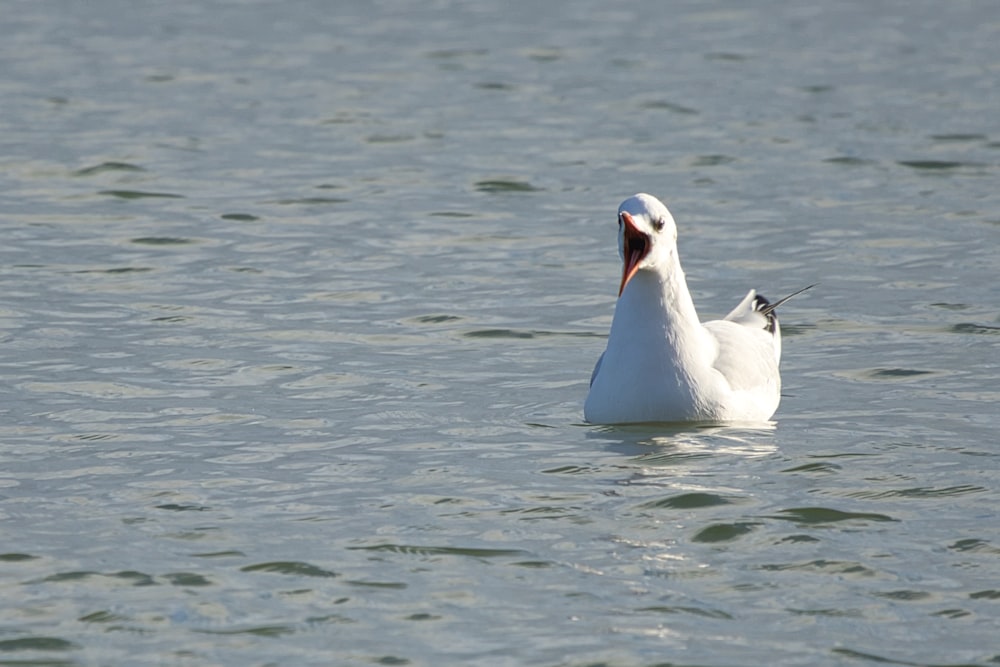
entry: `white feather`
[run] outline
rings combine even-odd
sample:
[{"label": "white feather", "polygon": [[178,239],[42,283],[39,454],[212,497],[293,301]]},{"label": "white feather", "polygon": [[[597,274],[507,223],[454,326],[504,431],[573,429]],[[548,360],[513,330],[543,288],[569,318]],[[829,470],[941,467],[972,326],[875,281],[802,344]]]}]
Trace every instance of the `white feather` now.
[{"label": "white feather", "polygon": [[[790,296],[772,305],[752,291],[723,319],[700,323],[677,256],[676,226],[665,206],[651,195],[640,194],[626,200],[619,209],[620,221],[619,247],[628,274],[628,258],[643,255],[634,274],[623,277],[623,289],[617,303],[606,350],[598,360],[591,377],[591,387],[584,408],[585,418],[592,423],[727,421],[767,422],[777,409],[780,399],[780,329],[772,310]],[[628,249],[638,247],[644,254]]]}]

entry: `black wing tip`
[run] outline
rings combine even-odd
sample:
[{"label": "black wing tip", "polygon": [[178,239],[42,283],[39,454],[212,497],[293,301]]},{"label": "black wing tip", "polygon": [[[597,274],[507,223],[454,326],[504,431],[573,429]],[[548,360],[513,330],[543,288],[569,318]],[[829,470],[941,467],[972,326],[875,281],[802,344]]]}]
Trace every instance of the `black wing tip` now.
[{"label": "black wing tip", "polygon": [[778,321],[775,312],[775,308],[778,304],[772,305],[770,301],[763,295],[757,293],[751,305],[752,309],[764,315],[766,319],[765,330],[772,334],[776,332]]},{"label": "black wing tip", "polygon": [[773,334],[776,331],[778,322],[777,316],[775,311],[777,307],[794,297],[814,287],[819,283],[814,283],[796,291],[773,303],[761,294],[756,295],[752,304],[752,308],[765,316],[767,321],[764,329]]}]

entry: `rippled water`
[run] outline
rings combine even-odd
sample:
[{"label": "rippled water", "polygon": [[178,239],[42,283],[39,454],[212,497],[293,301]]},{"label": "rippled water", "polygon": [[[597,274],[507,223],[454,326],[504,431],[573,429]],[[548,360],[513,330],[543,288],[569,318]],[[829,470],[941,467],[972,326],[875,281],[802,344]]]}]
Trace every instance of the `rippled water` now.
[{"label": "rippled water", "polygon": [[[1000,663],[997,402],[1000,317],[997,307],[1000,16],[989,3],[647,2],[627,3],[160,3],[8,3],[0,29],[0,214],[3,261],[0,463],[0,665],[877,665],[984,665]],[[593,427],[582,423],[582,400],[611,318],[617,278],[614,213],[620,200],[638,190],[662,196],[678,220],[682,258],[703,316],[724,314],[752,285],[773,297],[816,281],[821,285],[783,308],[785,397],[772,428]]]}]

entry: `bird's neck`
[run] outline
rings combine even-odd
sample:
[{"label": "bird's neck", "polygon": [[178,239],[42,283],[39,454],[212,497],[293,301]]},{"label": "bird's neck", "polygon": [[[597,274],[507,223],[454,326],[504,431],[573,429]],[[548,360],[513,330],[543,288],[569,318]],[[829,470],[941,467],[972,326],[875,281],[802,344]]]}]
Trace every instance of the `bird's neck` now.
[{"label": "bird's neck", "polygon": [[652,317],[655,312],[675,326],[701,325],[691,296],[687,286],[685,276],[675,252],[670,258],[668,266],[640,270],[632,278],[620,298],[620,304],[631,309],[640,309],[645,311],[645,317]]},{"label": "bird's neck", "polygon": [[[632,338],[626,343],[649,349],[694,350],[703,349],[699,342],[707,334],[701,324],[689,291],[679,262],[674,255],[673,265],[661,270],[645,269],[638,271],[628,283],[617,304],[610,337]],[[663,347],[664,338],[671,343],[667,348]]]}]

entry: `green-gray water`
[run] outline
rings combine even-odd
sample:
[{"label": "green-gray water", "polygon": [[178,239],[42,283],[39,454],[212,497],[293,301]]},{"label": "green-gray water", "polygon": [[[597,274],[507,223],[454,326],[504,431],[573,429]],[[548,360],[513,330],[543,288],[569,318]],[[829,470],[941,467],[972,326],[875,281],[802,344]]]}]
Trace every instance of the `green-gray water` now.
[{"label": "green-gray water", "polygon": [[[5,2],[0,21],[0,351],[0,665],[461,665],[538,667],[992,665],[999,663],[1000,553],[998,427],[1000,168],[1000,13],[988,2],[319,2]],[[581,404],[612,315],[618,276],[615,210],[637,190],[661,196],[678,221],[682,259],[702,317],[724,315],[752,285],[773,298],[811,283],[821,285],[782,308],[784,396],[773,429],[594,427],[582,423]]]}]

